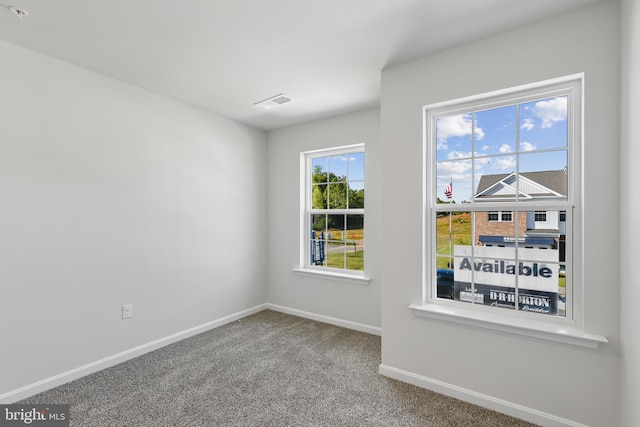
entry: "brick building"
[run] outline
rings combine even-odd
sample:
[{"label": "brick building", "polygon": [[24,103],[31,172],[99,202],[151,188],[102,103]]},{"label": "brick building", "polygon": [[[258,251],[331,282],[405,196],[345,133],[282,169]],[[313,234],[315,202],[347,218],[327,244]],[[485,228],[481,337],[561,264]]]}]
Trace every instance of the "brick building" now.
[{"label": "brick building", "polygon": [[[566,211],[547,211],[533,210],[516,212],[505,210],[497,211],[478,212],[476,216],[474,241],[476,245],[486,246],[513,247],[516,241],[526,248],[549,249],[560,249],[560,260],[564,261],[564,248],[566,229]],[[559,170],[532,172],[503,174],[483,175],[479,183],[477,192],[474,197],[475,202],[492,201],[513,201],[518,193],[520,199],[527,199],[539,201],[551,200],[567,197],[567,170]],[[515,185],[519,178],[518,187]]]}]

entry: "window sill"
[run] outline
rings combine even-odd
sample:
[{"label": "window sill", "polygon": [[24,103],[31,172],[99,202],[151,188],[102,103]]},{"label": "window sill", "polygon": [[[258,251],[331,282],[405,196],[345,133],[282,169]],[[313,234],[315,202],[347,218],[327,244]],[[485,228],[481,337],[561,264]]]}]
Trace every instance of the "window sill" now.
[{"label": "window sill", "polygon": [[318,270],[302,268],[294,268],[293,270],[295,274],[303,276],[321,278],[330,280],[346,282],[365,285],[369,283],[371,279],[366,277],[363,275],[359,275]]},{"label": "window sill", "polygon": [[608,339],[603,336],[586,333],[579,327],[568,325],[562,325],[553,323],[477,311],[459,307],[452,307],[438,304],[428,303],[423,305],[412,305],[408,306],[416,316],[439,320],[468,326],[472,326],[551,341],[589,348],[597,349],[600,343],[609,343]]}]

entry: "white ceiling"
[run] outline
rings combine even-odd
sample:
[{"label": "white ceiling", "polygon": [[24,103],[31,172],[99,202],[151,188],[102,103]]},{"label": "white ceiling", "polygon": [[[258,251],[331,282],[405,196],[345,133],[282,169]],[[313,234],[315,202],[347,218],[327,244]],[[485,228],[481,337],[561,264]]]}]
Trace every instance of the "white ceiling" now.
[{"label": "white ceiling", "polygon": [[[26,9],[29,15],[21,20],[10,13],[4,0],[0,12],[0,39],[49,55],[250,125],[267,130],[378,105],[380,92],[380,71],[384,68],[424,56],[428,54],[594,3],[599,0],[209,0],[171,1],[163,0],[11,0],[13,5]],[[276,109],[264,110],[252,104],[279,93],[283,93],[295,100]]]}]

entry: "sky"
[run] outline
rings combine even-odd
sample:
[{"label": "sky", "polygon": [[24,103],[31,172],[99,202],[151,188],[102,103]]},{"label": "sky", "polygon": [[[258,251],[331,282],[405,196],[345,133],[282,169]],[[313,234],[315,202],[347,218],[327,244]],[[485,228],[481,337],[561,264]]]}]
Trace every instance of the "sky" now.
[{"label": "sky", "polygon": [[314,158],[312,161],[312,171],[317,166],[321,166],[323,172],[328,171],[340,177],[347,177],[350,189],[359,190],[364,188],[364,178],[365,156],[364,151],[333,156]]},{"label": "sky", "polygon": [[436,119],[436,162],[437,189],[435,197],[448,201],[444,193],[445,188],[453,182],[453,202],[470,201],[482,175],[505,174],[517,171],[524,172],[564,169],[568,164],[567,155],[568,128],[567,123],[567,96],[555,97],[464,114],[441,116]]}]

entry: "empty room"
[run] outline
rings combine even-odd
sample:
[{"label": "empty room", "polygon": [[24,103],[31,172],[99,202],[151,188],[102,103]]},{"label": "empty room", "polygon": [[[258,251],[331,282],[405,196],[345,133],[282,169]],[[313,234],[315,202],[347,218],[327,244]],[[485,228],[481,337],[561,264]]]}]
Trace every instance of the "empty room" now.
[{"label": "empty room", "polygon": [[634,241],[639,240],[640,180],[640,3],[636,0],[350,0],[346,1],[218,0],[177,3],[160,0],[82,2],[67,0],[16,0],[0,8],[0,425],[111,426],[632,426],[640,426],[640,288]]}]

